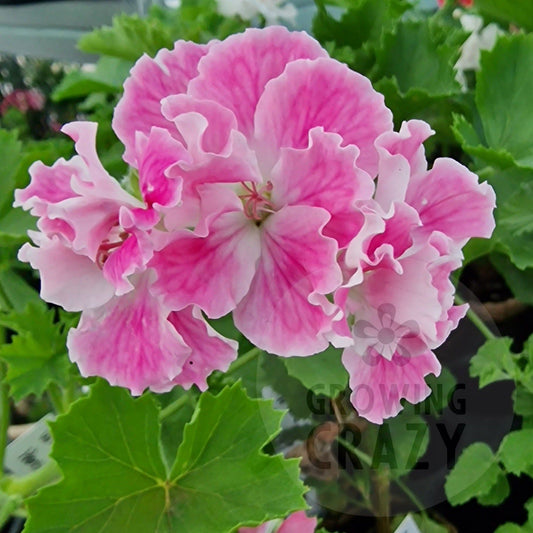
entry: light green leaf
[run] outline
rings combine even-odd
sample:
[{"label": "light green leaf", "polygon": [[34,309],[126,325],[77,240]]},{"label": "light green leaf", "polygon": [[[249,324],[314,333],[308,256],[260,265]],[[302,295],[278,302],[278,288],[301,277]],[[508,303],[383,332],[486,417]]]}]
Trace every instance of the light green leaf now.
[{"label": "light green leaf", "polygon": [[307,357],[297,357],[283,358],[282,360],[286,367],[289,375],[297,379],[307,388],[316,393],[328,394],[332,393],[336,395],[346,387],[348,382],[348,374],[341,361],[342,350],[330,346],[323,352]]},{"label": "light green leaf", "polygon": [[173,533],[180,530],[195,533],[228,533],[244,523],[257,524],[305,507],[303,497],[304,487],[298,479],[298,461],[264,455],[260,450],[278,431],[282,414],[273,410],[269,402],[249,399],[239,385],[224,389],[217,397],[205,392],[201,397],[191,421],[185,428],[183,440],[170,473],[166,469],[160,450],[158,411],[155,400],[148,394],[134,400],[124,389],[112,388],[102,381],[94,386],[89,397],[75,403],[68,414],[60,417],[51,425],[54,442],[52,455],[63,472],[63,479],[57,484],[44,489],[28,502],[30,518],[25,533],[103,532],[126,531],[130,533]]},{"label": "light green leaf", "polygon": [[501,443],[498,451],[498,455],[504,466],[508,472],[518,475],[533,467],[533,429],[521,429],[523,430],[514,431],[505,436]]},{"label": "light green leaf", "polygon": [[495,530],[495,533],[525,533],[529,530],[527,530],[517,524],[513,523],[507,523],[500,526]]},{"label": "light green leaf", "polygon": [[7,494],[3,492],[0,492],[0,527],[4,526],[8,522],[12,515],[14,511],[18,509],[22,503],[22,497],[17,494]]},{"label": "light green leaf", "polygon": [[489,340],[482,346],[471,360],[470,365],[470,375],[473,377],[478,377],[480,381],[480,389],[491,383],[502,380],[512,379],[516,371],[513,355],[510,351],[512,339],[507,337],[503,337]]},{"label": "light green leaf", "polygon": [[533,393],[529,391],[524,387],[518,384],[516,388],[513,392],[513,399],[514,405],[513,409],[516,414],[525,417],[533,417]]},{"label": "light green leaf", "polygon": [[482,52],[481,67],[477,77],[476,101],[488,147],[498,150],[503,150],[512,155],[518,165],[533,168],[533,122],[525,119],[533,114],[533,101],[531,97],[533,90],[533,35],[517,34],[500,38],[491,52]]},{"label": "light green leaf", "polygon": [[84,52],[98,54],[135,61],[144,53],[153,56],[162,48],[173,48],[173,40],[169,34],[168,29],[158,20],[154,18],[142,19],[136,15],[121,14],[113,18],[112,27],[105,26],[83,36],[78,43],[78,47]]},{"label": "light green leaf", "polygon": [[500,478],[501,470],[492,451],[489,446],[484,443],[475,443],[465,449],[462,453],[453,469],[447,477],[445,484],[445,492],[449,502],[453,505],[459,505],[475,497],[485,496],[489,494]]},{"label": "light green leaf", "polygon": [[8,369],[5,381],[11,386],[11,393],[15,400],[19,400],[30,394],[41,395],[52,381],[61,384],[68,382],[69,369],[71,365],[68,359],[66,347],[66,328],[64,324],[55,322],[55,314],[53,310],[47,310],[44,305],[31,304],[22,312],[16,311],[0,314],[0,325],[7,327],[18,333],[12,337],[11,343],[0,346],[0,358],[7,362]]},{"label": "light green leaf", "polygon": [[117,58],[104,56],[98,61],[94,72],[85,72],[81,70],[75,70],[66,75],[55,89],[52,95],[52,99],[57,102],[68,99],[81,97],[91,95],[92,93],[99,92],[115,94],[121,92],[123,84],[128,75],[132,66],[132,62]]},{"label": "light green leaf", "polygon": [[510,494],[510,488],[509,483],[506,476],[504,472],[500,471],[496,482],[491,488],[489,492],[486,494],[478,496],[477,501],[482,505],[489,506],[493,506],[501,504]]}]

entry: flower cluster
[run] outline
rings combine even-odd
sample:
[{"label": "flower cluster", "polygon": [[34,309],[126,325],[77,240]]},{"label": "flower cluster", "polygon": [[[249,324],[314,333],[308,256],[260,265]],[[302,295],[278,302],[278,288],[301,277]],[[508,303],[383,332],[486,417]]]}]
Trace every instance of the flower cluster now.
[{"label": "flower cluster", "polygon": [[251,30],[203,45],[178,40],[173,50],[161,50],[154,59],[144,55],[133,68],[114,116],[112,127],[125,146],[124,158],[138,179],[138,195],[128,194],[101,166],[95,148],[95,124],[78,122],[66,125],[62,130],[74,139],[78,155],[48,167],[38,162],[31,167],[31,185],[16,192],[16,204],[38,216],[38,232],[30,233],[34,245],[25,244],[18,255],[41,272],[41,297],[70,311],[82,310],[80,324],[68,334],[69,355],[84,375],[98,375],[139,395],[143,390],[166,391],[176,385],[206,387],[206,378],[214,369],[225,370],[236,356],[236,343],[217,334],[205,321],[231,313],[236,326],[255,346],[281,356],[307,356],[323,351],[330,344],[344,348],[343,362],[350,373],[353,403],[365,417],[377,422],[398,412],[402,396],[414,403],[429,394],[423,376],[440,371],[432,350],[442,342],[466,310],[453,305],[453,288],[448,275],[461,264],[461,248],[471,236],[488,237],[493,229],[494,191],[457,162],[442,157],[428,170],[422,142],[432,133],[427,123],[411,120],[394,133],[391,113],[368,79],[329,57],[316,41],[304,33],[273,27]]}]

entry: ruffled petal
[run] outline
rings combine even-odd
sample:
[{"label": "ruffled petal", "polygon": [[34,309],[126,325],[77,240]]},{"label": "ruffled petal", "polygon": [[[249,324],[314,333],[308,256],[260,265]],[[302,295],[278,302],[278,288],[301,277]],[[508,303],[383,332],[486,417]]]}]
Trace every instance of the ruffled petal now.
[{"label": "ruffled petal", "polygon": [[102,270],[103,276],[115,287],[117,296],[127,293],[134,288],[134,287],[128,278],[136,272],[142,272],[153,254],[153,247],[149,238],[141,232],[137,232],[129,235],[119,247],[111,252],[104,262]]},{"label": "ruffled petal", "polygon": [[147,388],[160,386],[175,378],[180,372],[191,351],[173,326],[167,319],[169,311],[155,298],[149,293],[147,278],[144,277],[133,291],[123,296],[115,297],[102,307],[83,312],[79,325],[68,333],[67,344],[71,360],[77,364],[83,376],[99,376],[105,378],[110,384],[129,388],[134,395],[140,395]]},{"label": "ruffled petal", "polygon": [[196,99],[186,95],[170,96],[162,102],[162,113],[176,125],[176,130],[183,140],[191,159],[178,162],[171,170],[169,175],[181,175],[184,181],[184,202],[193,193],[198,184],[216,182],[220,183],[246,181],[260,182],[261,177],[254,152],[249,147],[244,135],[236,130],[236,119],[232,112],[215,102]]},{"label": "ruffled petal", "polygon": [[339,286],[342,280],[340,269],[336,261],[337,246],[334,240],[322,235],[322,230],[329,219],[328,213],[320,208],[301,206],[287,206],[264,221],[262,227],[261,256],[250,290],[234,312],[235,325],[255,345],[274,354],[285,356],[304,356],[323,351],[328,345],[327,334],[332,331],[332,322],[340,317],[337,306],[330,303],[324,295],[331,293]]},{"label": "ruffled petal", "polygon": [[426,233],[440,231],[456,241],[461,247],[470,237],[490,237],[495,226],[493,212],[496,203],[494,189],[487,183],[478,183],[478,176],[456,161],[446,158],[441,158],[436,160],[431,170],[421,179],[409,186],[405,200],[418,211]]},{"label": "ruffled petal", "polygon": [[38,247],[34,247],[27,243],[20,249],[18,256],[19,260],[30,263],[33,268],[39,270],[41,283],[40,295],[43,300],[59,305],[68,311],[78,311],[103,305],[114,295],[114,286],[104,278],[101,271],[95,263],[85,256],[77,254],[65,246],[59,237],[55,236],[50,239],[40,233],[30,231],[30,236]]},{"label": "ruffled petal", "polygon": [[280,147],[305,148],[308,142],[308,133],[312,128],[321,126],[326,131],[340,134],[343,140],[343,145],[354,144],[360,149],[360,155],[357,160],[357,166],[374,177],[377,171],[378,157],[374,143],[379,135],[392,129],[392,114],[385,105],[383,96],[375,91],[367,78],[351,70],[345,65],[329,58],[312,60],[298,60],[288,64],[283,74],[268,83],[258,103],[255,118],[255,132],[257,139],[257,151],[261,154],[262,164],[267,169],[275,165]]},{"label": "ruffled petal", "polygon": [[324,208],[332,216],[324,229],[324,234],[335,238],[341,247],[345,246],[360,229],[361,218],[357,216],[355,201],[370,199],[374,190],[373,181],[368,174],[358,168],[355,162],[360,151],[354,146],[341,147],[342,139],[338,134],[324,132],[322,128],[314,128],[309,133],[309,145],[304,149],[282,148],[280,159],[272,171],[272,202],[278,207],[285,205],[304,205]]},{"label": "ruffled petal", "polygon": [[182,144],[175,140],[167,130],[153,127],[148,137],[141,132],[137,132],[136,145],[136,150],[138,154],[139,186],[143,198],[149,207],[156,206],[173,207],[181,200],[182,178],[169,178],[166,173],[170,166],[181,160],[188,160],[189,156]]},{"label": "ruffled petal", "polygon": [[199,308],[192,306],[179,311],[170,313],[168,319],[182,337],[184,341],[191,349],[191,354],[184,364],[181,373],[168,384],[157,388],[151,387],[156,392],[167,390],[178,385],[188,390],[193,384],[203,391],[207,389],[207,377],[215,370],[225,372],[237,356],[238,343],[222,336],[209,326],[203,317]]},{"label": "ruffled petal", "polygon": [[172,310],[180,310],[191,304],[198,305],[210,318],[218,318],[233,310],[237,304],[247,292],[255,270],[255,264],[260,252],[258,229],[255,225],[245,218],[242,212],[229,212],[221,215],[211,222],[208,235],[204,238],[189,231],[176,231],[173,240],[155,255],[149,265],[156,270],[158,278],[153,287]]},{"label": "ruffled petal", "polygon": [[342,360],[350,376],[351,401],[359,415],[373,423],[380,424],[386,419],[396,416],[403,408],[400,401],[403,397],[412,404],[418,403],[426,398],[432,391],[423,380],[425,376],[431,373],[437,376],[440,374],[441,366],[434,354],[429,351],[416,357],[403,357],[396,352],[390,361],[375,353],[367,357],[362,357],[351,348],[346,348],[343,353]]},{"label": "ruffled petal", "polygon": [[284,520],[277,533],[314,533],[317,523],[316,517],[308,517],[303,510],[290,515],[287,519]]},{"label": "ruffled petal", "polygon": [[280,75],[288,63],[297,59],[306,58],[312,59],[328,55],[317,41],[304,32],[291,32],[279,25],[262,29],[247,29],[244,33],[232,35],[223,41],[212,46],[209,53],[198,64],[199,76],[190,83],[188,93],[196,97],[214,100],[233,112],[237,119],[239,129],[249,138],[252,138],[254,115],[258,101],[268,81]]},{"label": "ruffled petal", "polygon": [[197,68],[200,58],[207,53],[209,45],[200,45],[191,42],[177,41],[173,50],[161,49],[153,59],[145,54],[137,61],[124,85],[124,92],[123,96],[115,109],[112,126],[116,134],[125,146],[124,160],[131,165],[136,166],[135,136],[138,131],[148,135],[153,126],[167,129],[172,133],[175,127],[162,116],[160,104],[161,100],[169,95],[185,93],[190,80],[198,74]]}]

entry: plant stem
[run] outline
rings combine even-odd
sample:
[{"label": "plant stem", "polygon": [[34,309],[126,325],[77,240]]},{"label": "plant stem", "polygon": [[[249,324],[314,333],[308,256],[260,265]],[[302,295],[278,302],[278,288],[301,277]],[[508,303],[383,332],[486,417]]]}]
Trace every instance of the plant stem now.
[{"label": "plant stem", "polygon": [[[496,338],[496,336],[477,314],[470,308],[467,310],[467,315],[470,320],[486,338],[487,340],[491,340]],[[460,305],[466,303],[460,296],[456,294],[455,299],[456,303]]]},{"label": "plant stem", "polygon": [[[226,373],[228,375],[234,372],[254,359],[263,351],[261,349],[254,347],[234,361]],[[190,395],[186,392],[185,394],[161,410],[159,416],[159,421],[163,420],[177,411],[192,399]]]},{"label": "plant stem", "polygon": [[337,437],[337,441],[351,453],[358,457],[362,461],[369,466],[373,465],[372,464],[372,460],[370,456],[355,447],[350,443],[341,437]]},{"label": "plant stem", "polygon": [[255,347],[250,350],[239,357],[233,362],[226,373],[227,374],[231,374],[247,364],[258,356],[262,351],[260,348]]},{"label": "plant stem", "polygon": [[18,494],[24,498],[32,494],[40,488],[50,484],[60,478],[61,474],[59,468],[53,460],[49,460],[46,464],[34,472],[22,477],[5,478],[2,490],[8,494]]},{"label": "plant stem", "polygon": [[[5,362],[0,362],[0,470],[0,476],[3,471],[4,458],[5,454],[5,449],[7,445],[7,432],[10,422],[9,386],[4,382],[6,376],[7,370]],[[2,328],[0,335],[0,339],[4,337],[4,332]]]},{"label": "plant stem", "polygon": [[65,413],[68,408],[68,404],[66,407],[64,402],[63,393],[61,389],[58,384],[51,382],[47,390],[49,398],[56,413],[59,414]]},{"label": "plant stem", "polygon": [[176,400],[172,402],[160,411],[159,417],[160,422],[177,411],[187,403],[189,403],[190,398],[186,391],[185,394]]},{"label": "plant stem", "polygon": [[407,486],[401,479],[397,478],[393,480],[400,488],[409,498],[415,505],[422,515],[427,515],[426,510],[424,506],[414,493]]},{"label": "plant stem", "polygon": [[386,469],[376,471],[374,476],[375,498],[376,531],[378,533],[391,533],[390,518],[390,472],[388,468]]}]

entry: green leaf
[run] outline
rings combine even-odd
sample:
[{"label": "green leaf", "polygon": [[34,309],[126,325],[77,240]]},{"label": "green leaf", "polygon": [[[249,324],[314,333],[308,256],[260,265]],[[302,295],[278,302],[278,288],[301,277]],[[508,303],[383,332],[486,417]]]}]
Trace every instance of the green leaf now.
[{"label": "green leaf", "polygon": [[15,131],[0,130],[0,160],[2,163],[2,176],[0,182],[0,214],[4,214],[9,208],[13,200],[12,196],[12,192],[15,186],[15,180],[16,172],[22,152],[22,143],[17,139],[17,135]]},{"label": "green leaf", "polygon": [[500,226],[507,230],[513,235],[520,236],[533,233],[533,213],[531,210],[531,201],[533,197],[533,182],[521,184],[520,188],[499,208],[499,220]]},{"label": "green leaf", "polygon": [[0,492],[0,527],[4,526],[9,520],[14,512],[21,506],[22,502],[22,497],[17,494],[7,494],[3,492]]},{"label": "green leaf", "polygon": [[507,471],[516,475],[519,475],[524,472],[533,467],[533,448],[531,445],[533,441],[533,429],[521,429],[523,430],[514,431],[505,436],[500,445],[498,452],[499,457]]},{"label": "green leaf", "polygon": [[97,63],[94,72],[87,72],[80,70],[73,71],[66,75],[52,93],[52,99],[57,102],[68,99],[87,96],[95,92],[100,92],[113,94],[121,92],[123,84],[128,75],[132,66],[132,62],[112,57],[102,57]]},{"label": "green leaf", "polygon": [[478,496],[477,500],[481,505],[488,506],[493,506],[501,504],[510,494],[510,488],[509,483],[506,476],[504,472],[500,471],[496,482],[491,488],[489,492],[486,494]]},{"label": "green leaf", "polygon": [[486,17],[490,17],[502,22],[507,26],[512,23],[529,31],[533,31],[533,3],[529,0],[514,0],[511,2],[507,0],[477,0],[475,4],[477,10]]},{"label": "green leaf", "polygon": [[144,53],[153,56],[162,48],[173,48],[173,41],[166,27],[158,20],[154,18],[141,19],[136,15],[121,14],[113,18],[112,27],[105,26],[83,36],[78,43],[78,47],[84,52],[98,54],[135,61]]},{"label": "green leaf", "polygon": [[14,270],[8,269],[10,270],[0,270],[0,287],[1,293],[7,298],[10,308],[5,310],[13,308],[18,311],[23,311],[28,304],[32,304],[43,307],[45,306],[44,302],[40,299],[39,293],[32,287],[19,275]]},{"label": "green leaf", "polygon": [[470,375],[473,377],[478,377],[480,381],[480,389],[491,383],[502,380],[512,379],[516,372],[516,368],[513,356],[510,350],[512,339],[507,337],[502,337],[489,340],[482,346],[471,360],[470,365]]},{"label": "green leaf", "polygon": [[529,391],[524,387],[518,384],[516,388],[513,392],[513,401],[514,405],[513,409],[516,414],[525,417],[533,417],[533,393]]},{"label": "green leaf", "polygon": [[[318,10],[313,22],[313,35],[323,44],[334,43],[334,55],[337,59],[341,60],[337,52],[344,54],[349,61],[350,66],[359,71],[364,71],[371,66],[375,48],[380,44],[384,32],[392,29],[403,13],[411,7],[409,3],[404,0],[383,0],[379,2],[372,0],[355,0],[347,4],[347,9],[342,15],[340,19],[334,18],[326,8],[323,2],[317,1]],[[352,51],[351,57],[346,56],[347,49]]]},{"label": "green leaf", "polygon": [[513,523],[507,523],[500,526],[495,530],[495,533],[526,533],[527,530],[517,524]]},{"label": "green leaf", "polygon": [[455,73],[453,67],[454,61],[458,53],[458,45],[466,36],[462,32],[451,30],[427,19],[421,20],[402,20],[395,27],[394,31],[385,35],[382,46],[377,53],[377,69],[372,79],[387,78],[395,79],[399,90],[402,95],[422,93],[429,96],[439,97],[459,93],[461,89],[455,78]]},{"label": "green leaf", "polygon": [[490,262],[503,277],[507,285],[517,299],[522,302],[528,304],[533,304],[533,268],[529,268],[522,270],[516,267],[507,256],[498,253],[490,255]]},{"label": "green leaf", "polygon": [[462,453],[453,469],[447,477],[445,484],[445,491],[448,501],[453,505],[459,505],[475,497],[480,497],[488,495],[500,479],[501,470],[492,451],[488,445],[484,443],[475,443],[465,449]]},{"label": "green leaf", "polygon": [[68,414],[60,417],[51,425],[54,442],[52,455],[63,472],[63,479],[57,484],[44,489],[28,502],[30,518],[25,533],[115,531],[167,533],[186,531],[190,533],[231,532],[244,523],[257,524],[305,507],[303,497],[304,487],[298,479],[298,461],[264,455],[260,449],[278,432],[282,414],[273,410],[269,402],[249,399],[239,385],[224,389],[217,397],[205,392],[201,397],[191,421],[185,428],[183,440],[170,473],[166,469],[160,450],[158,411],[155,400],[148,394],[133,400],[126,390],[110,387],[101,380],[92,389],[90,396],[75,403]]},{"label": "green leaf", "polygon": [[0,345],[0,358],[7,362],[8,368],[5,380],[11,387],[11,394],[17,401],[30,394],[41,395],[52,381],[61,385],[68,382],[69,369],[71,365],[68,359],[66,347],[66,328],[64,324],[55,322],[55,314],[53,310],[48,310],[42,305],[31,304],[22,312],[16,311],[0,314],[0,325],[9,328],[18,333],[12,339],[10,344]]},{"label": "green leaf", "polygon": [[[448,533],[448,528],[431,519],[427,514],[419,514],[409,513],[418,527],[421,532],[426,533]],[[392,528],[397,528],[406,517],[408,515],[401,515],[394,518],[391,525]],[[403,533],[404,529],[401,530]]]},{"label": "green leaf", "polygon": [[297,379],[307,388],[317,393],[324,393],[325,390],[339,392],[344,390],[348,382],[348,374],[341,361],[342,350],[330,346],[324,352],[308,357],[295,357],[283,358],[282,360],[286,367],[289,375]]},{"label": "green leaf", "polygon": [[481,69],[477,75],[476,101],[488,147],[505,151],[512,155],[518,165],[533,168],[533,122],[523,119],[533,114],[533,101],[531,97],[533,89],[533,35],[517,34],[500,38],[491,52],[482,52]]}]

